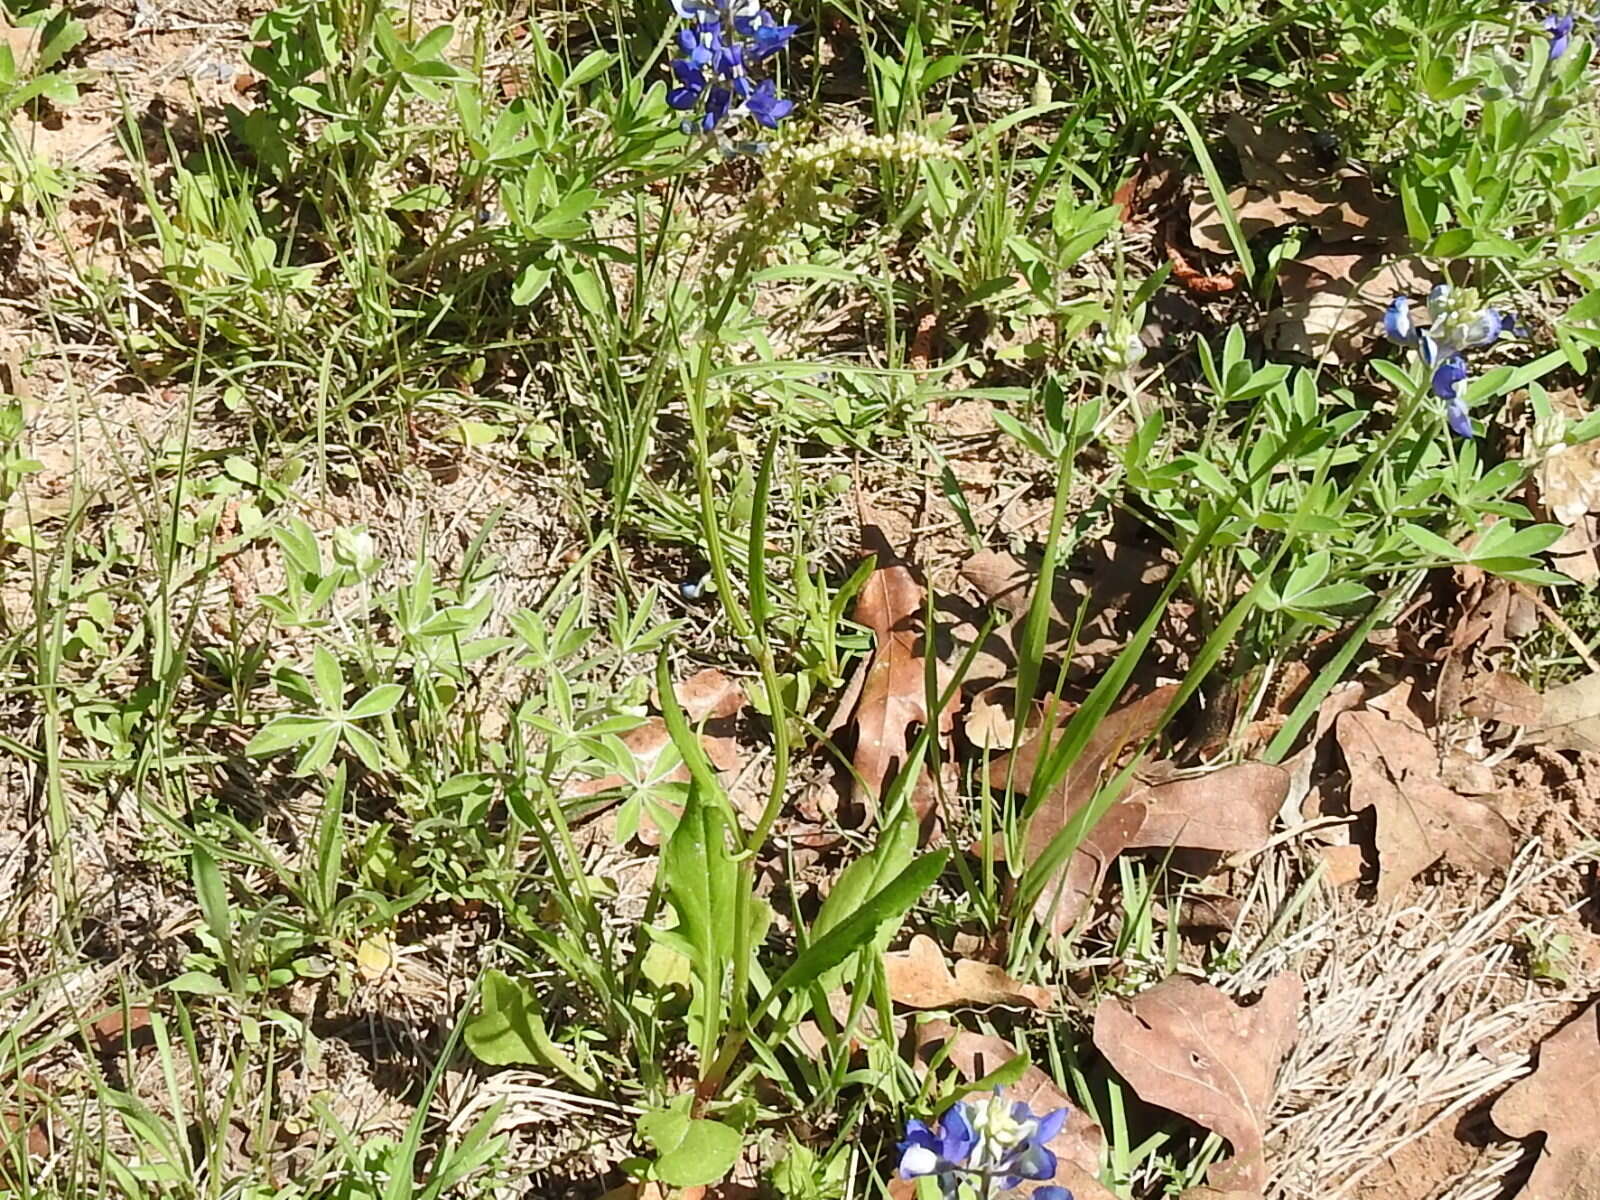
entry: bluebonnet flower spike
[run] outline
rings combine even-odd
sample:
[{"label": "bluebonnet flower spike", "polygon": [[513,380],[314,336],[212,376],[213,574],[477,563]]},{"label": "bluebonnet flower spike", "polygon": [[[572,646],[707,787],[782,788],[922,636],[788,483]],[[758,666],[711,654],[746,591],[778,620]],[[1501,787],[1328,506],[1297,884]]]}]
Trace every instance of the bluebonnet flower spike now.
[{"label": "bluebonnet flower spike", "polygon": [[1475,289],[1442,284],[1431,290],[1428,302],[1430,322],[1424,332],[1412,324],[1407,297],[1395,297],[1386,310],[1383,324],[1385,335],[1398,343],[1416,346],[1428,371],[1432,393],[1444,403],[1446,421],[1451,431],[1462,438],[1475,436],[1465,397],[1470,371],[1465,352],[1493,344],[1503,336],[1526,337],[1527,333],[1512,315],[1481,304]]},{"label": "bluebonnet flower spike", "polygon": [[766,129],[773,129],[794,110],[793,102],[779,97],[771,80],[753,78],[750,71],[786,47],[798,27],[780,23],[755,0],[672,0],[676,13],[690,25],[677,35],[682,56],[671,63],[677,86],[668,91],[668,105],[687,114],[683,129],[717,134],[725,150],[758,145],[751,142],[730,142],[725,133],[747,116]]},{"label": "bluebonnet flower spike", "polygon": [[977,1139],[966,1119],[965,1104],[956,1104],[941,1117],[937,1134],[923,1122],[913,1119],[908,1122],[906,1140],[899,1145],[902,1156],[899,1170],[902,1178],[909,1179],[924,1175],[941,1174],[956,1170],[970,1156]]},{"label": "bluebonnet flower spike", "polygon": [[[1004,1189],[1016,1188],[1023,1180],[1042,1181],[1054,1178],[1059,1162],[1047,1143],[1061,1131],[1069,1113],[1064,1108],[1036,1116],[1025,1102],[1008,1103],[997,1088],[993,1097],[974,1102],[958,1101],[939,1118],[937,1130],[915,1118],[907,1123],[906,1138],[900,1144],[899,1174],[903,1178],[936,1177],[943,1195],[951,1200],[961,1195],[963,1183],[971,1184],[979,1197],[991,1197],[995,1184]],[[1034,1194],[1047,1200],[1070,1200],[1070,1193],[1061,1188],[1044,1188]]]}]

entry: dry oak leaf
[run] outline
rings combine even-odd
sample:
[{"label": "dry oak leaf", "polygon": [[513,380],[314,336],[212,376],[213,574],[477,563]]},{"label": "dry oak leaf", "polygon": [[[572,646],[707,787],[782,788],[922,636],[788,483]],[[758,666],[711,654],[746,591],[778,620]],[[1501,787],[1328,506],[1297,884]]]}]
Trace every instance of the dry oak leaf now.
[{"label": "dry oak leaf", "polygon": [[1525,732],[1525,740],[1533,744],[1548,744],[1557,749],[1600,752],[1600,674],[1592,674],[1543,693],[1540,711],[1536,719],[1528,723]]},{"label": "dry oak leaf", "polygon": [[1459,867],[1485,874],[1508,866],[1516,849],[1512,829],[1503,817],[1485,803],[1456,793],[1441,782],[1438,756],[1428,735],[1373,710],[1343,713],[1336,723],[1336,734],[1350,773],[1350,806],[1353,811],[1376,809],[1377,898],[1384,903],[1397,897],[1409,881],[1442,858]]},{"label": "dry oak leaf", "polygon": [[[905,760],[910,726],[927,724],[925,661],[917,652],[919,637],[917,619],[922,609],[922,590],[906,565],[898,564],[876,569],[862,588],[854,612],[854,620],[874,631],[877,642],[855,711],[858,738],[853,763],[858,778],[854,794],[857,808],[871,813],[891,771]],[[938,732],[947,734],[954,721],[955,699],[938,716]]]},{"label": "dry oak leaf", "polygon": [[1094,1016],[1093,1042],[1111,1065],[1145,1102],[1177,1112],[1225,1138],[1232,1145],[1233,1157],[1211,1166],[1207,1180],[1214,1188],[1261,1192],[1267,1181],[1263,1134],[1278,1069],[1297,1036],[1297,1015],[1304,989],[1299,977],[1286,971],[1270,981],[1257,1003],[1243,1008],[1219,989],[1183,976],[1172,977],[1134,997],[1126,1006],[1115,998],[1102,1001]]},{"label": "dry oak leaf", "polygon": [[1425,293],[1440,278],[1417,259],[1395,259],[1364,245],[1344,245],[1327,247],[1323,253],[1281,263],[1278,278],[1283,302],[1269,314],[1262,331],[1270,347],[1318,358],[1330,353],[1339,358],[1352,358],[1373,333],[1393,295]]},{"label": "dry oak leaf", "polygon": [[1596,1133],[1594,1103],[1600,1084],[1600,1001],[1596,1001],[1540,1044],[1537,1069],[1507,1090],[1490,1109],[1493,1123],[1511,1137],[1526,1138],[1541,1130],[1547,1135],[1528,1181],[1518,1195],[1526,1200],[1600,1200],[1600,1139]]},{"label": "dry oak leaf", "polygon": [[[1046,652],[1058,654],[1072,647],[1071,669],[1084,672],[1125,645],[1128,631],[1120,626],[1144,611],[1172,568],[1161,556],[1106,539],[1087,547],[1087,562],[1058,572],[1051,592],[1051,609],[1045,637]],[[981,681],[1009,679],[1014,673],[1017,641],[1020,637],[1039,577],[1039,565],[1004,552],[981,551],[962,565],[960,574],[994,606],[1014,618],[994,631],[982,649],[967,679]],[[1075,629],[1077,612],[1086,604],[1089,612],[1081,627]]]},{"label": "dry oak leaf", "polygon": [[[1026,866],[1043,854],[1053,838],[1093,798],[1103,770],[1128,746],[1143,741],[1155,728],[1178,688],[1169,684],[1108,714],[1096,727],[1061,785],[1039,806],[1027,827]],[[1134,800],[1114,804],[1085,836],[1060,873],[1044,888],[1035,907],[1035,918],[1059,935],[1069,931],[1096,894],[1109,863],[1137,837],[1145,819],[1145,807]],[[1046,741],[1041,732],[1011,755],[1000,756],[990,764],[990,786],[1004,790],[1010,776],[1018,790],[1028,790]],[[1059,726],[1050,734],[1052,743],[1059,738]]]},{"label": "dry oak leaf", "polygon": [[1128,846],[1204,850],[1227,854],[1260,851],[1270,838],[1272,827],[1288,793],[1290,773],[1279,766],[1257,763],[1241,763],[1199,776],[1177,779],[1137,789],[1128,794],[1123,802],[1142,804],[1146,811],[1144,821]]},{"label": "dry oak leaf", "polygon": [[1547,700],[1533,687],[1509,672],[1493,671],[1475,676],[1468,686],[1461,710],[1468,716],[1523,726],[1537,726],[1542,718]]},{"label": "dry oak leaf", "polygon": [[[1353,167],[1332,162],[1311,134],[1236,114],[1225,123],[1224,131],[1237,154],[1245,184],[1227,197],[1248,239],[1265,230],[1292,224],[1308,224],[1327,242],[1361,239],[1387,241],[1405,233],[1403,213],[1397,200],[1377,195],[1370,176]],[[1192,237],[1197,247],[1217,253],[1232,253],[1215,206],[1208,193],[1191,203]]]},{"label": "dry oak leaf", "polygon": [[1012,715],[1016,706],[1016,687],[1006,684],[995,684],[974,695],[970,702],[963,726],[967,739],[979,748],[996,749],[1009,748],[1016,741],[1016,724]]},{"label": "dry oak leaf", "polygon": [[716,668],[707,668],[674,685],[674,693],[690,723],[698,723],[703,720],[732,717],[746,706],[748,699],[741,685]]},{"label": "dry oak leaf", "polygon": [[1574,445],[1559,445],[1551,450],[1537,469],[1541,502],[1555,521],[1570,528],[1583,516],[1600,509],[1600,439]]},{"label": "dry oak leaf", "polygon": [[[1525,439],[1524,458],[1540,463],[1534,473],[1539,504],[1552,519],[1567,528],[1565,534],[1548,548],[1553,565],[1582,584],[1600,578],[1600,559],[1595,552],[1600,540],[1600,524],[1595,514],[1600,511],[1600,439],[1573,445],[1561,443],[1549,446],[1549,434],[1537,421]],[[1551,396],[1560,412],[1570,416],[1580,416],[1584,407],[1570,388]]]},{"label": "dry oak leaf", "polygon": [[1600,523],[1593,513],[1585,513],[1577,518],[1561,537],[1547,548],[1552,567],[1580,584],[1591,584],[1600,578],[1600,559],[1595,552],[1600,545]]},{"label": "dry oak leaf", "polygon": [[[1047,1145],[1058,1158],[1057,1175],[1050,1181],[1025,1181],[1015,1194],[1026,1197],[1044,1185],[1066,1186],[1076,1200],[1114,1200],[1113,1194],[1099,1182],[1098,1175],[1104,1155],[1105,1139],[1101,1128],[1079,1107],[1073,1104],[1049,1074],[1030,1064],[1015,1084],[1002,1090],[1007,1099],[1026,1103],[1037,1114],[1065,1107],[1070,1111],[1062,1130]],[[1001,1038],[956,1029],[944,1021],[930,1021],[918,1029],[917,1062],[924,1067],[942,1047],[949,1046],[946,1059],[966,1081],[976,1082],[1018,1057],[1018,1050]]]},{"label": "dry oak leaf", "polygon": [[965,1005],[972,1006],[1008,1005],[1047,1009],[1053,1000],[1050,988],[1018,982],[998,966],[969,959],[957,959],[952,970],[937,942],[927,935],[916,935],[905,951],[886,954],[883,961],[890,995],[895,1002],[916,1009],[948,1008]]},{"label": "dry oak leaf", "polygon": [[[1301,224],[1311,227],[1325,242],[1344,242],[1364,239],[1384,242],[1404,231],[1395,206],[1375,195],[1369,178],[1353,171],[1295,188],[1273,189],[1241,186],[1226,197],[1247,241],[1258,234],[1290,225]],[[1191,236],[1196,247],[1217,254],[1232,254],[1232,246],[1217,206],[1208,193],[1193,200],[1190,208]]]}]

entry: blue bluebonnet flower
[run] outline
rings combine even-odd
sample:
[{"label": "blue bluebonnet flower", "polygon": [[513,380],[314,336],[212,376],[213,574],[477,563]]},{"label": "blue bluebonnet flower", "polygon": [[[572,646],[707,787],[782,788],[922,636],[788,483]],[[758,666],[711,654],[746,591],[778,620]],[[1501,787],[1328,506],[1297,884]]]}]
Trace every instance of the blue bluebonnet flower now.
[{"label": "blue bluebonnet flower", "polygon": [[[993,1096],[976,1102],[958,1101],[939,1118],[936,1129],[917,1119],[908,1121],[905,1139],[899,1144],[901,1178],[935,1177],[945,1200],[987,1200],[1024,1182],[1053,1179],[1057,1169],[1057,1157],[1047,1144],[1061,1131],[1068,1114],[1066,1107],[1038,1116],[1024,1102],[1008,1102],[997,1087]],[[1068,1189],[1051,1186],[1034,1191],[1035,1200],[1072,1200]]]},{"label": "blue bluebonnet flower", "polygon": [[1467,412],[1463,393],[1469,372],[1465,359],[1459,355],[1453,355],[1439,362],[1433,373],[1431,383],[1435,396],[1444,401],[1447,422],[1452,431],[1462,437],[1474,436],[1470,417]]},{"label": "blue bluebonnet flower", "polygon": [[1473,431],[1464,398],[1469,371],[1465,352],[1493,344],[1503,336],[1527,337],[1514,315],[1480,304],[1476,290],[1441,283],[1430,292],[1427,307],[1431,322],[1424,330],[1415,325],[1411,317],[1409,299],[1399,295],[1390,302],[1383,319],[1384,336],[1395,343],[1416,348],[1431,371],[1431,390],[1445,405],[1445,416],[1450,429],[1461,437],[1472,437]]},{"label": "blue bluebonnet flower", "polygon": [[[1600,22],[1600,11],[1585,12],[1572,6],[1569,0],[1564,8],[1552,3],[1548,12],[1542,17],[1541,25],[1549,41],[1548,60],[1553,62],[1564,56],[1570,48],[1573,37],[1579,32],[1577,26],[1580,19],[1590,23]],[[1546,7],[1540,0],[1532,0],[1531,7],[1538,8]]]},{"label": "blue bluebonnet flower", "polygon": [[795,25],[780,24],[757,0],[673,0],[676,13],[688,23],[676,37],[683,56],[671,62],[676,85],[667,92],[667,103],[685,114],[684,130],[717,135],[727,146],[726,132],[747,116],[766,129],[772,129],[795,108],[792,101],[778,97],[771,79],[753,79],[750,71],[783,49],[798,29]]},{"label": "blue bluebonnet flower", "polygon": [[1575,21],[1575,15],[1570,12],[1562,14],[1550,14],[1543,19],[1543,28],[1550,38],[1549,59],[1554,61],[1560,58],[1568,49]]}]

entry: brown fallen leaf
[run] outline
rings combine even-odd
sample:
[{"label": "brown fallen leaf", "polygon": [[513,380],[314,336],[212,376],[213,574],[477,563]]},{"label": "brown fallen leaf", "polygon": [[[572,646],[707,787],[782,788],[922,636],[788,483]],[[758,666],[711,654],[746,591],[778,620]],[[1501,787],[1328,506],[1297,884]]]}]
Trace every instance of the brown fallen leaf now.
[{"label": "brown fallen leaf", "polygon": [[147,1005],[129,1005],[125,1010],[118,1006],[87,1025],[94,1048],[103,1054],[121,1050],[126,1043],[136,1047],[149,1044],[154,1041],[154,1034],[150,1033],[151,1011]]},{"label": "brown fallen leaf", "polygon": [[1564,442],[1568,420],[1583,416],[1585,407],[1575,388],[1565,388],[1548,393],[1553,411],[1551,419],[1534,420],[1524,439],[1523,459],[1534,466],[1528,489],[1535,509],[1567,530],[1549,549],[1552,566],[1581,583],[1592,583],[1600,576],[1600,438],[1576,445]]},{"label": "brown fallen leaf", "polygon": [[[1113,1200],[1112,1194],[1099,1183],[1098,1175],[1104,1155],[1105,1139],[1101,1128],[1080,1108],[1072,1103],[1051,1077],[1038,1067],[1029,1065],[1015,1084],[1002,1090],[1007,1099],[1026,1103],[1037,1114],[1067,1107],[1070,1115],[1059,1134],[1047,1144],[1058,1159],[1058,1169],[1054,1180],[1025,1182],[1016,1192],[1024,1197],[1049,1184],[1068,1187],[1076,1200]],[[944,1021],[931,1021],[919,1027],[916,1056],[919,1066],[925,1067],[943,1047],[949,1046],[946,1059],[964,1080],[976,1082],[1018,1057],[1018,1050],[1001,1038],[955,1029]]]},{"label": "brown fallen leaf", "polygon": [[718,669],[707,668],[674,685],[674,693],[690,723],[697,724],[703,720],[732,717],[747,705],[748,699],[741,685]]},{"label": "brown fallen leaf", "polygon": [[[1105,538],[1088,548],[1081,563],[1056,573],[1044,650],[1053,657],[1071,649],[1070,674],[1082,674],[1116,653],[1126,644],[1129,622],[1142,615],[1172,568],[1164,558]],[[1007,553],[984,551],[970,557],[960,571],[994,607],[1014,618],[995,630],[979,652],[965,682],[980,686],[1012,679],[1017,659],[1016,649],[1038,580],[1039,566]],[[1078,611],[1087,605],[1087,614],[1073,641]]]},{"label": "brown fallen leaf", "polygon": [[1397,897],[1407,883],[1442,858],[1463,869],[1486,873],[1508,867],[1516,848],[1512,831],[1504,817],[1483,802],[1460,795],[1441,783],[1438,756],[1428,735],[1372,709],[1341,714],[1335,732],[1350,772],[1350,806],[1353,812],[1375,808],[1378,867],[1377,896],[1384,903]]},{"label": "brown fallen leaf", "polygon": [[1360,880],[1363,867],[1363,855],[1359,846],[1352,844],[1317,846],[1316,853],[1324,868],[1323,879],[1330,886],[1336,888],[1347,886]]},{"label": "brown fallen leaf", "polygon": [[[1085,564],[1057,571],[1052,591],[1052,619],[1070,628],[1079,607],[1086,601],[1096,613],[1125,606],[1140,592],[1160,587],[1172,567],[1162,558],[1145,550],[1103,538],[1088,549]],[[1015,618],[1027,615],[1041,566],[1005,552],[983,551],[969,557],[959,572],[993,604]]]},{"label": "brown fallen leaf", "polygon": [[[967,739],[976,747],[994,750],[1009,750],[1017,741],[1015,714],[1017,707],[1016,688],[1009,684],[997,684],[986,689],[971,698],[963,726]],[[1030,729],[1037,729],[1039,713],[1036,705],[1030,705]]]},{"label": "brown fallen leaf", "polygon": [[998,966],[969,959],[957,959],[952,970],[937,942],[927,935],[916,935],[905,951],[886,954],[883,959],[889,993],[895,1002],[910,1008],[921,1009],[1000,1005],[1024,1006],[1042,1010],[1050,1007],[1053,997],[1049,988],[1017,982]]},{"label": "brown fallen leaf", "polygon": [[1541,503],[1554,521],[1571,528],[1585,515],[1600,510],[1600,439],[1574,445],[1559,444],[1549,450],[1536,472]]},{"label": "brown fallen leaf", "polygon": [[[26,1128],[25,1142],[28,1157],[45,1158],[51,1153],[52,1143],[47,1114],[31,1122],[11,1110],[0,1109],[0,1128],[12,1136],[7,1139],[11,1147],[15,1147],[17,1134]],[[0,1162],[0,1182],[12,1183],[8,1169],[14,1160],[15,1149],[11,1149]]]},{"label": "brown fallen leaf", "polygon": [[1179,1194],[1178,1200],[1260,1200],[1262,1193],[1246,1189],[1219,1189],[1206,1186],[1199,1186],[1186,1189]]},{"label": "brown fallen leaf", "polygon": [[[876,633],[876,645],[855,712],[858,737],[853,763],[858,779],[852,794],[858,811],[872,813],[888,776],[905,760],[910,726],[927,724],[925,662],[917,649],[919,638],[917,619],[922,610],[922,589],[904,564],[895,564],[875,570],[860,591],[853,618]],[[942,735],[953,727],[955,698],[937,717],[938,729]]]},{"label": "brown fallen leaf", "polygon": [[1291,776],[1290,791],[1285,803],[1292,801],[1308,821],[1320,816],[1321,796],[1312,786],[1313,777],[1325,775],[1325,765],[1332,752],[1330,735],[1338,715],[1360,705],[1366,696],[1366,687],[1358,682],[1350,681],[1334,687],[1319,705],[1312,733],[1307,743],[1284,763]]},{"label": "brown fallen leaf", "polygon": [[1309,131],[1288,129],[1278,122],[1254,118],[1245,114],[1233,114],[1224,123],[1223,132],[1238,157],[1243,178],[1251,184],[1278,189],[1302,186],[1326,179],[1334,167]]},{"label": "brown fallen leaf", "polygon": [[1328,353],[1344,359],[1355,356],[1374,332],[1389,301],[1397,294],[1422,295],[1440,278],[1417,258],[1393,258],[1366,245],[1329,246],[1317,254],[1281,263],[1278,279],[1282,303],[1269,314],[1263,326],[1264,337],[1271,347],[1319,359]]},{"label": "brown fallen leaf", "polygon": [[1184,778],[1131,790],[1122,803],[1140,804],[1146,809],[1144,821],[1128,846],[1206,850],[1226,854],[1259,851],[1266,843],[1289,789],[1290,773],[1277,765],[1242,763],[1196,777]]},{"label": "brown fallen leaf", "polygon": [[1244,902],[1236,897],[1206,893],[1193,893],[1182,896],[1178,911],[1178,927],[1184,933],[1197,938],[1211,937],[1235,928],[1244,909]]},{"label": "brown fallen leaf", "polygon": [[1469,683],[1462,705],[1463,712],[1472,717],[1525,726],[1538,726],[1545,712],[1545,699],[1531,686],[1508,672],[1493,671],[1478,675]]},{"label": "brown fallen leaf", "polygon": [[[1385,242],[1405,231],[1396,205],[1377,196],[1367,175],[1349,170],[1337,176],[1294,187],[1272,189],[1252,186],[1237,188],[1226,197],[1247,240],[1259,234],[1292,225],[1307,225],[1326,242],[1374,241]],[[1191,237],[1197,247],[1220,256],[1233,254],[1223,217],[1208,192],[1193,199],[1190,209]]]},{"label": "brown fallen leaf", "polygon": [[1529,1200],[1600,1200],[1600,1139],[1596,1135],[1594,1104],[1600,1073],[1600,1002],[1594,1002],[1540,1044],[1536,1071],[1514,1084],[1496,1100],[1490,1112],[1494,1125],[1513,1138],[1527,1138],[1542,1130],[1546,1135],[1530,1176],[1518,1195]]},{"label": "brown fallen leaf", "polygon": [[1580,584],[1589,585],[1600,579],[1600,522],[1594,513],[1584,513],[1575,519],[1568,529],[1547,550],[1552,567]]},{"label": "brown fallen leaf", "polygon": [[[1027,866],[1043,854],[1052,839],[1093,797],[1104,769],[1129,745],[1144,740],[1154,729],[1178,688],[1168,684],[1108,714],[1095,729],[1061,785],[1038,808],[1029,824],[1025,849]],[[1096,894],[1110,861],[1131,843],[1145,822],[1144,805],[1126,801],[1113,805],[1085,837],[1056,879],[1044,888],[1035,907],[1035,917],[1057,935],[1069,931]],[[989,782],[995,789],[1004,789],[1010,776],[1020,792],[1028,790],[1046,741],[1042,732],[1020,747],[1014,755],[1002,755],[990,764]],[[1051,732],[1051,742],[1059,737],[1060,726]]]},{"label": "brown fallen leaf", "polygon": [[1543,694],[1539,713],[1536,719],[1528,723],[1523,737],[1531,744],[1547,744],[1558,750],[1600,751],[1600,674],[1592,674],[1553,689]]},{"label": "brown fallen leaf", "polygon": [[1127,1005],[1116,999],[1104,999],[1094,1013],[1093,1044],[1145,1102],[1175,1111],[1225,1138],[1232,1145],[1233,1157],[1211,1166],[1207,1180],[1213,1187],[1261,1192],[1267,1181],[1263,1134],[1279,1066],[1297,1036],[1297,1015],[1304,989],[1296,975],[1286,971],[1273,979],[1255,1004],[1243,1008],[1216,987],[1177,975],[1135,996]]}]

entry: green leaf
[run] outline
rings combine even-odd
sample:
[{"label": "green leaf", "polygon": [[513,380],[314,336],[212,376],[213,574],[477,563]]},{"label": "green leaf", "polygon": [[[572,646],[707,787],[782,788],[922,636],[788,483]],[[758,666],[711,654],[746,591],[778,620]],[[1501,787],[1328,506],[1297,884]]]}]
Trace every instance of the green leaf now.
[{"label": "green leaf", "polygon": [[[871,896],[901,874],[912,861],[916,848],[917,824],[907,813],[879,833],[879,841],[872,851],[848,864],[841,873],[825,899],[809,931],[813,941],[839,926]],[[874,939],[881,950],[886,949],[898,923],[889,919],[882,926]],[[827,972],[823,981],[824,990],[830,990],[842,983],[842,965]]]},{"label": "green leaf", "polygon": [[247,756],[257,756],[275,753],[312,739],[320,732],[330,727],[330,720],[320,717],[286,714],[274,718],[251,738],[244,749]]},{"label": "green leaf", "polygon": [[341,731],[344,742],[353,751],[368,770],[375,772],[385,770],[386,764],[382,747],[376,739],[360,728],[353,725],[345,725]]},{"label": "green leaf", "polygon": [[200,971],[188,971],[169,981],[165,986],[170,991],[199,995],[218,995],[225,994],[228,988],[212,974]]},{"label": "green leaf", "polygon": [[1460,550],[1444,539],[1424,528],[1412,523],[1407,523],[1401,526],[1401,533],[1426,554],[1452,562],[1463,561],[1464,557]]},{"label": "green leaf", "polygon": [[942,849],[918,858],[838,925],[811,943],[782,974],[768,996],[779,997],[808,986],[823,974],[873,939],[885,922],[902,918],[941,873],[948,858],[948,850]]},{"label": "green leaf", "polygon": [[196,846],[192,852],[191,867],[199,907],[209,931],[222,948],[230,947],[232,940],[232,916],[225,884],[215,859],[202,847]]},{"label": "green leaf", "polygon": [[686,1095],[678,1098],[670,1107],[649,1112],[640,1117],[637,1126],[638,1134],[658,1152],[653,1174],[662,1182],[681,1188],[704,1186],[721,1180],[733,1166],[741,1147],[741,1136],[736,1130],[718,1121],[690,1117],[687,1108],[692,1097]]},{"label": "green leaf", "polygon": [[[724,983],[731,963],[736,936],[735,915],[738,910],[738,869],[727,844],[727,819],[722,806],[706,802],[706,789],[697,777],[691,779],[684,811],[661,856],[661,871],[671,905],[678,916],[678,932],[690,949],[697,980],[703,1021],[699,1032],[702,1052],[708,1057],[720,1034]],[[662,691],[664,709],[669,705],[670,685]]]},{"label": "green leaf", "polygon": [[349,720],[359,720],[368,719],[392,711],[403,695],[405,690],[401,684],[390,683],[376,686],[355,702],[344,715]]},{"label": "green leaf", "polygon": [[1514,557],[1530,557],[1543,551],[1560,539],[1566,531],[1563,527],[1553,523],[1534,525],[1514,530],[1508,523],[1498,523],[1490,528],[1470,555],[1470,561],[1477,563],[1497,558]]},{"label": "green leaf", "polygon": [[413,53],[416,60],[434,60],[440,57],[454,35],[454,27],[449,24],[443,24],[433,29],[414,45]]},{"label": "green leaf", "polygon": [[1346,605],[1358,602],[1371,594],[1371,590],[1354,580],[1329,584],[1289,598],[1293,606],[1312,610]]},{"label": "green leaf", "polygon": [[561,85],[559,90],[564,93],[581,86],[599,75],[610,67],[618,58],[617,54],[595,49],[585,56],[572,70],[568,77]]},{"label": "green leaf", "polygon": [[524,306],[530,304],[546,289],[553,275],[553,268],[540,262],[533,262],[524,267],[514,283],[511,292],[511,299],[514,304]]},{"label": "green leaf", "polygon": [[592,189],[584,189],[563,198],[556,206],[532,223],[528,231],[532,236],[556,239],[576,237],[588,231],[588,223],[583,217],[599,198],[599,193]]},{"label": "green leaf", "polygon": [[1533,565],[1528,565],[1528,560],[1489,560],[1476,564],[1491,573],[1504,578],[1534,586],[1553,586],[1570,585],[1575,581],[1564,575]]},{"label": "green leaf", "polygon": [[527,984],[512,979],[499,970],[490,970],[485,975],[478,1009],[465,1023],[463,1034],[467,1047],[481,1062],[496,1066],[532,1064],[556,1070],[587,1092],[599,1091],[597,1081],[562,1050],[550,1036],[543,1021],[536,995]]},{"label": "green leaf", "polygon": [[335,655],[319,644],[313,652],[313,678],[318,696],[327,711],[337,712],[343,709],[344,677]]},{"label": "green leaf", "polygon": [[1566,315],[1567,320],[1573,322],[1589,322],[1600,321],[1600,290],[1588,294],[1571,306]]},{"label": "green leaf", "polygon": [[1446,56],[1440,56],[1426,63],[1422,69],[1421,76],[1423,86],[1430,99],[1439,100],[1445,98],[1453,78],[1452,64]]},{"label": "green leaf", "polygon": [[1444,231],[1436,238],[1426,252],[1430,256],[1444,258],[1458,257],[1466,253],[1473,245],[1475,239],[1472,230],[1458,228]]},{"label": "green leaf", "polygon": [[1418,386],[1399,365],[1389,360],[1380,358],[1373,360],[1372,365],[1374,371],[1399,392],[1403,394],[1409,393]]},{"label": "green leaf", "polygon": [[328,722],[322,729],[296,762],[295,774],[303,777],[317,773],[330,764],[340,742],[341,727],[338,723]]}]

